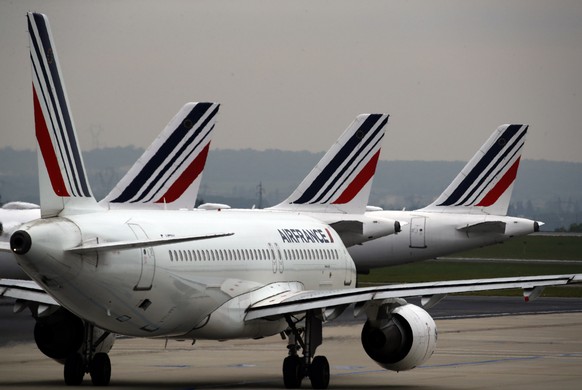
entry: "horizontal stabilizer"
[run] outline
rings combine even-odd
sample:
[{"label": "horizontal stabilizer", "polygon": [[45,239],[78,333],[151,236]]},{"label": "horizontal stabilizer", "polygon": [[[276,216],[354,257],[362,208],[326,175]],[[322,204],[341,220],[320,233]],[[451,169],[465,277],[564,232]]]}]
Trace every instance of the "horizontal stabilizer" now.
[{"label": "horizontal stabilizer", "polygon": [[0,241],[0,252],[8,252],[12,253],[9,242],[5,241]]},{"label": "horizontal stabilizer", "polygon": [[482,222],[472,224],[468,224],[463,226],[457,227],[457,230],[465,232],[468,234],[473,233],[481,233],[492,234],[496,233],[500,234],[504,234],[506,229],[506,223],[501,221],[488,221]]},{"label": "horizontal stabilizer", "polygon": [[119,250],[140,248],[187,242],[225,237],[233,235],[235,233],[219,233],[213,234],[199,236],[168,237],[159,239],[151,239],[116,242],[110,242],[84,245],[66,250],[66,252],[78,254],[105,251],[115,251]]},{"label": "horizontal stabilizer", "polygon": [[40,287],[36,282],[29,280],[7,279],[0,279],[0,297],[4,297],[41,303],[45,304],[58,306],[59,304]]},{"label": "horizontal stabilizer", "polygon": [[40,209],[40,206],[34,203],[19,201],[13,201],[7,203],[3,205],[2,206],[1,208],[5,210],[25,210],[36,209]]},{"label": "horizontal stabilizer", "polygon": [[393,234],[401,232],[401,223],[395,220],[379,218],[372,218],[368,216],[353,215],[354,219],[349,219],[334,221],[316,214],[315,216],[327,223],[338,233],[346,247],[352,246]]},{"label": "horizontal stabilizer", "polygon": [[231,207],[230,205],[219,203],[205,203],[198,206],[197,209],[206,210],[215,210],[230,209]]}]

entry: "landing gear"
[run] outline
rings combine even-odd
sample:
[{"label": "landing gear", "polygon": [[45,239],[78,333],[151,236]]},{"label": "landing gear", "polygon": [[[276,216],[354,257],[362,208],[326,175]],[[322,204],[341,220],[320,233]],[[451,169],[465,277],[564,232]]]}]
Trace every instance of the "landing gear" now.
[{"label": "landing gear", "polygon": [[67,386],[77,386],[82,383],[85,372],[85,363],[81,354],[75,353],[69,356],[66,360],[64,366],[64,379]]},{"label": "landing gear", "polygon": [[83,348],[83,354],[76,352],[72,354],[66,359],[64,367],[64,377],[66,385],[71,386],[77,386],[82,384],[85,373],[90,374],[93,385],[98,386],[108,386],[110,382],[111,370],[111,364],[108,354],[103,352],[95,352],[99,345],[111,334],[108,332],[103,333],[100,338],[93,343],[94,326],[88,323],[85,328],[85,337]]},{"label": "landing gear", "polygon": [[[322,342],[322,320],[317,316],[315,311],[311,310],[306,313],[305,320],[304,338],[296,326],[298,321],[294,321],[292,317],[287,314],[286,319],[291,331],[288,344],[289,354],[284,360],[283,365],[283,377],[285,388],[299,388],[304,377],[308,376],[314,389],[325,389],[328,387],[330,378],[330,370],[327,358],[323,356],[317,356],[313,358],[316,349]],[[299,349],[303,349],[303,355],[301,358],[297,353]]]},{"label": "landing gear", "polygon": [[89,370],[93,385],[98,386],[105,386],[109,385],[110,381],[111,371],[111,367],[110,360],[108,354],[100,352],[94,355],[92,360],[89,366]]},{"label": "landing gear", "polygon": [[328,361],[325,356],[316,356],[313,360],[310,367],[309,374],[312,386],[315,389],[327,389],[329,384],[330,376],[330,369]]},{"label": "landing gear", "polygon": [[283,364],[283,375],[284,383],[285,387],[289,389],[293,389],[301,387],[301,385],[304,375],[304,369],[302,360],[299,356],[295,355],[296,356],[288,356],[284,359]]}]

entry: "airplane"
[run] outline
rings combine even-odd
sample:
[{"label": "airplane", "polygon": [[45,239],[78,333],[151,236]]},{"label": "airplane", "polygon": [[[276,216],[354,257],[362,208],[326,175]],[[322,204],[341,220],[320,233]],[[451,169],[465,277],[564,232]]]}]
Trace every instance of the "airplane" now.
[{"label": "airplane", "polygon": [[283,361],[283,383],[288,388],[297,388],[307,376],[313,388],[328,388],[330,373],[328,359],[315,353],[322,340],[322,325],[353,305],[354,314],[367,316],[362,335],[363,348],[384,369],[399,371],[412,369],[430,357],[436,346],[436,324],[423,308],[406,303],[405,298],[420,296],[424,305],[434,303],[434,299],[450,293],[507,288],[522,288],[526,297],[535,298],[544,286],[582,282],[582,275],[576,274],[393,285],[356,289],[356,268],[338,233],[328,224],[312,217],[292,212],[261,212],[246,210],[229,213],[214,209],[205,211],[107,208],[99,204],[92,195],[83,164],[47,17],[41,14],[27,13],[33,69],[33,98],[37,139],[39,147],[39,181],[41,218],[24,224],[10,238],[10,249],[33,281],[0,280],[1,295],[18,298],[17,305],[36,302],[40,341],[45,341],[43,352],[64,363],[64,380],[69,385],[79,385],[88,371],[95,386],[110,384],[111,364],[107,354],[114,342],[113,333],[138,337],[209,339],[257,338],[278,334],[288,335],[288,355]]},{"label": "airplane", "polygon": [[[148,208],[171,209],[190,209],[194,207],[209,149],[218,106],[205,103],[189,102],[184,105],[112,190],[98,203],[107,208],[123,208],[144,209]],[[40,218],[40,205],[18,201],[5,204],[0,210],[0,227],[3,227],[0,246],[6,246],[10,236],[21,224]],[[0,277],[14,279],[30,279],[15,261],[11,252],[0,252]],[[197,122],[198,116],[204,119]]]},{"label": "airplane", "polygon": [[349,248],[350,254],[354,259],[359,273],[368,273],[370,269],[413,262],[437,257],[452,253],[502,242],[508,239],[537,232],[543,223],[525,218],[506,216],[521,157],[528,126],[519,124],[505,124],[496,129],[445,190],[434,202],[423,208],[411,211],[380,210],[368,211],[365,215],[401,221],[402,230],[398,235],[387,236]]},{"label": "airplane", "polygon": [[[192,209],[198,190],[210,144],[209,137],[214,125],[217,108],[204,103],[187,103],[178,113],[106,197],[99,202],[103,207],[140,209],[155,208],[168,210]],[[401,229],[399,221],[382,218],[366,218],[363,214],[370,194],[371,184],[380,152],[381,142],[388,119],[387,115],[360,114],[348,127],[312,171],[317,173],[327,166],[335,165],[333,170],[324,171],[334,188],[335,195],[307,205],[296,207],[292,210],[312,216],[328,223],[338,232],[345,245],[350,246],[397,232]],[[11,253],[0,253],[0,277],[15,279],[30,279],[16,263]],[[18,218],[7,215],[8,220],[13,220],[12,231],[23,223],[41,217],[38,204],[33,212],[21,212]],[[227,205],[207,203],[197,207],[202,210],[229,209]],[[199,128],[193,127],[196,114],[204,118],[204,126]],[[365,142],[360,142],[361,134],[366,134]],[[304,192],[301,186],[294,193]],[[374,131],[368,132],[368,127]]]},{"label": "airplane", "polygon": [[[286,212],[310,216],[330,225],[340,236],[345,246],[349,247],[397,233],[401,230],[401,224],[398,220],[365,214],[375,172],[385,132],[384,128],[388,121],[388,115],[374,114],[361,114],[353,121],[289,197],[294,200],[287,204],[260,210],[262,212]],[[226,209],[225,212],[234,212],[241,211],[236,209]]]}]

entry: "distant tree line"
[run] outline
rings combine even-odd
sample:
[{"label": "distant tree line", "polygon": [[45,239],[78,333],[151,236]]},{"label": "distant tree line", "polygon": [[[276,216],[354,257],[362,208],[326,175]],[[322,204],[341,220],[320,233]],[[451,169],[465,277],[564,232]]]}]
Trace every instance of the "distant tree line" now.
[{"label": "distant tree line", "polygon": [[582,223],[572,223],[567,229],[564,227],[560,227],[554,230],[557,232],[582,232]]}]

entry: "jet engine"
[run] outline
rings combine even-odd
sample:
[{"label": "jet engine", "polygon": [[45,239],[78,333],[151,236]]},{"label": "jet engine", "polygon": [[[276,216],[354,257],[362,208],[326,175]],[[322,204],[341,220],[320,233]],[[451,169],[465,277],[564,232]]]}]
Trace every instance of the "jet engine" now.
[{"label": "jet engine", "polygon": [[362,330],[361,339],[363,347],[367,354],[383,368],[393,371],[403,371],[412,369],[426,361],[433,353],[436,347],[437,332],[434,320],[426,311],[419,307],[411,304],[405,304],[392,309],[391,305],[384,305],[380,307],[376,315],[368,318]]},{"label": "jet engine", "polygon": [[[34,330],[34,336],[37,346],[42,353],[60,363],[64,363],[68,356],[76,352],[83,350],[84,346],[85,334],[87,326],[83,320],[63,308],[59,309],[47,316],[36,317],[36,322]],[[108,352],[113,345],[114,339],[114,335],[110,334],[96,347],[96,352]],[[92,327],[93,331],[92,340],[95,341],[104,334],[103,330]]]}]

